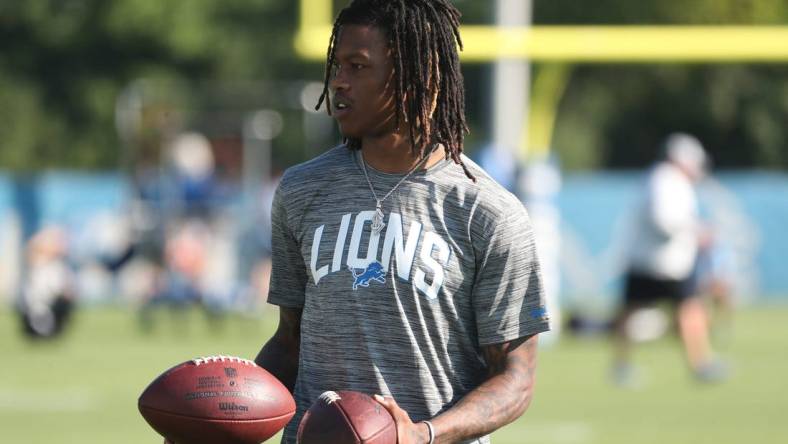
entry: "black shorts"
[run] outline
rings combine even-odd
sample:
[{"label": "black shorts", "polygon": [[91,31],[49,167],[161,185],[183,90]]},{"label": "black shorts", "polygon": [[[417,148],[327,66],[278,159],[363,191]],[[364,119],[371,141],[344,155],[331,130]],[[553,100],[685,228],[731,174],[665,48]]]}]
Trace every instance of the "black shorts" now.
[{"label": "black shorts", "polygon": [[625,282],[625,286],[624,299],[627,306],[642,306],[665,300],[677,303],[689,298],[692,296],[692,287],[690,278],[681,280],[663,279],[651,277],[635,272],[630,272],[626,275]]}]

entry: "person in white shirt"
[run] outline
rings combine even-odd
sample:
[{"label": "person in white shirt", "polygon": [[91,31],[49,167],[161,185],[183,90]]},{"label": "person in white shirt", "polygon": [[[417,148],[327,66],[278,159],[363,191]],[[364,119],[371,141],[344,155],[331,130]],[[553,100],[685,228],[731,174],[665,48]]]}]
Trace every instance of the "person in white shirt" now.
[{"label": "person in white shirt", "polygon": [[630,363],[631,345],[627,327],[632,314],[637,310],[662,300],[673,302],[676,320],[689,367],[699,381],[714,382],[723,379],[726,373],[720,361],[714,358],[710,345],[706,309],[692,286],[692,278],[699,252],[710,244],[711,236],[700,220],[695,185],[706,173],[708,161],[707,156],[699,141],[691,135],[678,133],[669,136],[666,141],[665,159],[657,163],[650,171],[635,220],[632,242],[629,247],[628,266],[625,278],[623,303],[616,319],[615,328],[616,346],[613,373],[614,381],[621,385],[631,385],[635,380],[634,370]]}]

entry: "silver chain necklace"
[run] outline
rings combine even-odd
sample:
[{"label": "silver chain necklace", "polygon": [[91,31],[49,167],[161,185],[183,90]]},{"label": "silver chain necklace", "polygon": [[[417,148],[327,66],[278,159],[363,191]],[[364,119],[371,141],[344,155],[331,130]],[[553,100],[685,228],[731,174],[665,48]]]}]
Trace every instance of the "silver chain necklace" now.
[{"label": "silver chain necklace", "polygon": [[387,198],[408,178],[417,170],[426,163],[427,159],[431,156],[435,149],[433,147],[407,174],[400,179],[390,191],[381,198],[378,198],[370,179],[367,170],[367,164],[363,157],[363,153],[360,152],[360,160],[361,158],[363,172],[373,196],[376,201],[376,209],[372,221],[372,232],[374,235],[378,235],[386,225],[383,221],[384,217],[384,214],[382,210],[382,202]]}]

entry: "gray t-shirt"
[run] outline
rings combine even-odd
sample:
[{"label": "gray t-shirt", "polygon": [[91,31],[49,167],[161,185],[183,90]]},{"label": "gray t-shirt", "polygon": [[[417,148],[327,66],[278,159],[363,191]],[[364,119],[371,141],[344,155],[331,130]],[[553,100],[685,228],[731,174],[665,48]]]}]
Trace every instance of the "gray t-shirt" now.
[{"label": "gray t-shirt", "polygon": [[[272,211],[273,265],[269,303],[302,310],[299,371],[295,387],[296,414],[285,430],[283,443],[293,443],[302,414],[326,390],[352,390],[393,396],[414,421],[429,419],[449,408],[485,380],[487,372],[479,347],[503,342],[549,330],[542,285],[531,225],[523,205],[466,157],[462,159],[477,178],[477,184],[467,178],[461,168],[448,159],[410,176],[382,203],[385,227],[374,236],[371,227],[376,202],[364,177],[359,153],[341,145],[310,161],[286,170],[276,193]],[[384,197],[403,176],[383,173],[368,167],[368,174],[378,196]],[[489,437],[484,437],[471,443],[489,443]]]}]

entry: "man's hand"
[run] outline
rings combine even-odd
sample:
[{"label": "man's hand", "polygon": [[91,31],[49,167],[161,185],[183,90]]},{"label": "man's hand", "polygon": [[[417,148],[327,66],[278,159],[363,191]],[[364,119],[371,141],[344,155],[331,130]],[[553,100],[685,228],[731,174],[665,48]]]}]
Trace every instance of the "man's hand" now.
[{"label": "man's hand", "polygon": [[394,419],[397,427],[398,444],[425,444],[429,442],[429,430],[427,425],[423,423],[413,423],[406,411],[399,407],[395,400],[389,396],[385,398],[379,395],[374,395],[373,398],[387,409]]}]

